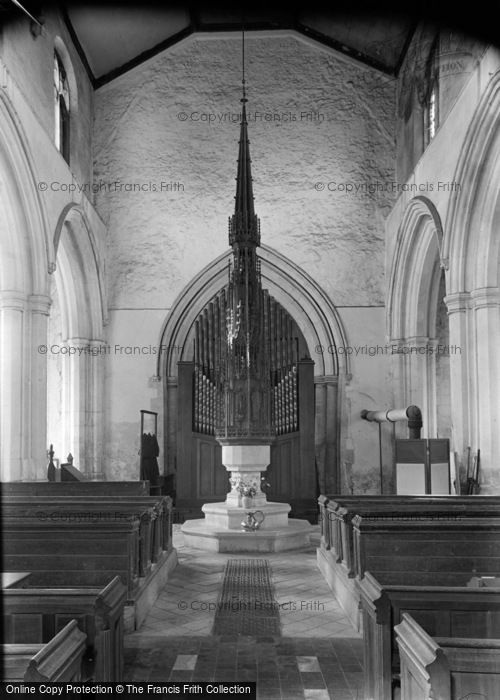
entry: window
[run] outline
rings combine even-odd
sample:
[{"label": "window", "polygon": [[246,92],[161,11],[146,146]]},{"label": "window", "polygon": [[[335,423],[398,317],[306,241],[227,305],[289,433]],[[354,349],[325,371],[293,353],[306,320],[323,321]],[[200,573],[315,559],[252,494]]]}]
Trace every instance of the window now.
[{"label": "window", "polygon": [[425,78],[424,122],[425,140],[426,147],[434,137],[439,125],[439,59],[440,55],[439,51],[439,34],[433,43],[427,63]]},{"label": "window", "polygon": [[54,52],[54,97],[55,119],[55,142],[56,146],[61,153],[69,165],[69,139],[70,111],[69,92],[67,76],[64,66],[57,52]]},{"label": "window", "polygon": [[426,105],[425,113],[426,129],[426,146],[434,137],[438,127],[438,85],[436,80],[432,86]]}]

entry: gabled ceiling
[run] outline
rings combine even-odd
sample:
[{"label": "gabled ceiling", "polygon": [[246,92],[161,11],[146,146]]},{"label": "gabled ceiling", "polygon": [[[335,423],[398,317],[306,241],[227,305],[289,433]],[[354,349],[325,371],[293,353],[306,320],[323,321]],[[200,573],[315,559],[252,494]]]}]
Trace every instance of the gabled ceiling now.
[{"label": "gabled ceiling", "polygon": [[[199,32],[240,32],[242,25],[242,16],[240,10],[202,9],[187,6],[147,6],[143,8],[136,6],[94,6],[73,4],[66,9],[66,20],[75,41],[81,48],[95,85],[99,86],[192,33]],[[398,70],[416,23],[411,18],[395,18],[389,21],[382,18],[363,18],[332,16],[325,12],[270,10],[245,11],[245,31],[290,29],[363,62],[385,73],[394,75]]]},{"label": "gabled ceiling", "polygon": [[[249,8],[231,3],[196,5],[194,0],[177,1],[131,0],[97,2],[90,0],[66,0],[62,7],[66,23],[94,87],[102,85],[193,33],[208,32],[241,31],[243,15],[246,31],[290,29],[389,75],[397,75],[418,22],[424,19],[480,34],[477,19],[483,23],[485,38],[497,37],[496,24],[487,23],[492,10],[481,11],[478,5],[473,15],[466,13],[455,2],[450,12],[444,3],[426,5],[425,0],[409,9],[400,3],[392,9],[390,2],[377,2],[365,0],[365,4],[337,0],[319,8],[314,0],[294,4],[292,0],[282,8],[268,0],[260,6],[258,0],[254,0]],[[36,0],[0,0],[0,19],[22,13],[19,4],[36,17],[43,16],[44,5],[41,9]]]}]

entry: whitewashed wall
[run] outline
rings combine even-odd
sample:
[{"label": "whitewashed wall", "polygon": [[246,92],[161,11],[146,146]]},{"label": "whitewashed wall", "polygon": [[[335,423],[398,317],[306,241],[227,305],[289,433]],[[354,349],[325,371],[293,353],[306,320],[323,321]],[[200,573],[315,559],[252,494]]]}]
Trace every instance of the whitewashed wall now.
[{"label": "whitewashed wall", "polygon": [[[228,248],[227,217],[232,213],[236,170],[240,84],[240,36],[212,36],[187,39],[95,92],[94,181],[105,183],[95,197],[96,207],[108,228],[108,293],[111,307],[108,338],[111,348],[106,379],[107,406],[108,474],[114,478],[128,478],[137,473],[138,423],[140,408],[162,411],[162,387],[150,380],[156,372],[156,355],[135,353],[127,356],[118,346],[156,346],[161,327],[176,297],[195,274]],[[338,309],[350,346],[384,345],[384,221],[393,201],[392,191],[368,191],[368,184],[394,181],[394,85],[370,70],[290,34],[252,34],[247,37],[247,74],[249,126],[256,206],[262,225],[262,241],[298,264],[319,283]],[[378,403],[388,396],[385,355],[351,357],[352,375],[342,399],[342,458],[355,463],[354,484],[376,489],[379,451],[372,432],[357,417],[368,401]],[[147,191],[129,191],[135,185],[143,186]]]}]

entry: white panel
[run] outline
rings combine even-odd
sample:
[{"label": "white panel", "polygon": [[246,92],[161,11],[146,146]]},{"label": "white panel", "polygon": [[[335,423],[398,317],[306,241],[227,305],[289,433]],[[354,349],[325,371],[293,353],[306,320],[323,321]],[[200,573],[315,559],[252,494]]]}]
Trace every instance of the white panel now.
[{"label": "white panel", "polygon": [[403,495],[418,495],[425,494],[425,465],[422,463],[396,463],[396,493]]},{"label": "white panel", "polygon": [[449,466],[447,462],[443,463],[437,463],[431,464],[431,494],[449,494]]}]

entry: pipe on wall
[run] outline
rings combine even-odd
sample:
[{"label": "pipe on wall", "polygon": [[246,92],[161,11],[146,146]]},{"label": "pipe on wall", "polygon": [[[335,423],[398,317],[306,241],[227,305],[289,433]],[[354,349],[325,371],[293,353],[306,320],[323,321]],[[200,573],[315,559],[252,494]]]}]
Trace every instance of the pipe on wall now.
[{"label": "pipe on wall", "polygon": [[384,422],[396,422],[400,420],[408,420],[409,439],[420,439],[420,432],[423,424],[422,419],[422,414],[420,408],[414,405],[411,405],[403,409],[390,409],[386,411],[369,411],[365,409],[361,411],[361,418],[368,421],[381,423]]}]

